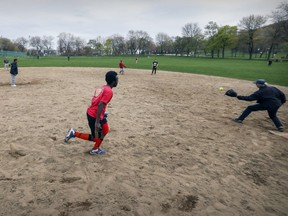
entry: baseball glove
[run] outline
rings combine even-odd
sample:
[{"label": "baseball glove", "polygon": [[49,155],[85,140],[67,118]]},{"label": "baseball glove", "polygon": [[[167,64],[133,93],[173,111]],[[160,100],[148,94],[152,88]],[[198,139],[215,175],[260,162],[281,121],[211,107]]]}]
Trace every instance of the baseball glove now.
[{"label": "baseball glove", "polygon": [[237,97],[237,92],[236,92],[232,89],[230,89],[226,91],[225,95],[229,96],[230,97]]}]

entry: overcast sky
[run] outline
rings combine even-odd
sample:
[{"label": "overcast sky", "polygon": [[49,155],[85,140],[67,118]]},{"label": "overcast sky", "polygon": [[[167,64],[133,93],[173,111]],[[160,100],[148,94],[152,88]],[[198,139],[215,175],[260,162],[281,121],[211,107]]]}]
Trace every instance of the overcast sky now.
[{"label": "overcast sky", "polygon": [[29,38],[29,36],[54,36],[56,39],[60,32],[70,33],[86,40],[97,38],[98,35],[104,38],[116,34],[126,37],[129,30],[141,30],[146,31],[154,40],[157,33],[165,33],[171,36],[182,36],[182,27],[188,23],[197,23],[203,30],[208,21],[213,21],[220,25],[237,25],[242,18],[252,14],[257,15],[269,15],[281,2],[285,2],[288,0],[180,0],[16,0],[8,1],[0,0],[1,4],[0,15],[0,36],[8,38],[12,40],[21,37]]}]

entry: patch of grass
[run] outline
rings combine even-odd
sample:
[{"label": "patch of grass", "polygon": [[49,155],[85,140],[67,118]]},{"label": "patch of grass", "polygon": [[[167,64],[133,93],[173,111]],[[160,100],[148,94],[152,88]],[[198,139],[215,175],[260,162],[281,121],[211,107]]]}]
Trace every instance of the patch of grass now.
[{"label": "patch of grass", "polygon": [[273,62],[272,66],[267,66],[267,61],[263,60],[226,59],[215,59],[199,58],[187,57],[165,56],[142,56],[138,57],[138,64],[135,63],[135,57],[131,56],[119,56],[115,57],[107,56],[85,57],[75,57],[71,56],[69,62],[67,57],[40,57],[40,59],[32,57],[19,58],[18,63],[19,67],[95,67],[114,68],[118,68],[118,64],[121,58],[128,68],[151,70],[152,63],[154,59],[158,59],[159,65],[158,70],[189,73],[201,74],[215,76],[232,78],[246,80],[266,79],[271,84],[275,84],[284,86],[288,86],[288,62]]}]

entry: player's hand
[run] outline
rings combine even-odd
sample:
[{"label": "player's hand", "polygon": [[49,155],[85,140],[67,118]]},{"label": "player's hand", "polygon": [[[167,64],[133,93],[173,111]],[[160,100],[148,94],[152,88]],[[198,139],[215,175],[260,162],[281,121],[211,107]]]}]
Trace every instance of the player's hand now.
[{"label": "player's hand", "polygon": [[96,122],[95,125],[95,129],[96,135],[99,131],[100,133],[102,129],[100,122]]}]

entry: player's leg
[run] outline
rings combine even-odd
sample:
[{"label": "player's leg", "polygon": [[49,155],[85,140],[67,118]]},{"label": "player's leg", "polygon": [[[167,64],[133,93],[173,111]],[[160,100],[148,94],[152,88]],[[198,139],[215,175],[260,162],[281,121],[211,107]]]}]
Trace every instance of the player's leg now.
[{"label": "player's leg", "polygon": [[274,109],[268,110],[267,111],[270,118],[273,122],[276,127],[279,131],[283,131],[283,129],[284,131],[283,126],[281,122],[278,118],[277,116],[277,112],[279,108],[280,107]]},{"label": "player's leg", "polygon": [[107,134],[108,134],[109,130],[109,128],[107,120],[105,119],[107,121],[105,121],[101,124],[102,128],[101,134],[99,134],[97,138],[94,139],[95,143],[91,151],[90,152],[91,155],[100,154],[104,154],[105,152],[106,151],[100,148],[100,147],[102,143],[102,142]]},{"label": "player's leg", "polygon": [[71,138],[75,138],[76,137],[81,139],[90,141],[94,141],[95,135],[95,125],[96,119],[87,114],[87,118],[88,122],[91,132],[91,134],[82,133],[77,131],[76,131],[72,128],[69,130],[67,135],[66,136],[64,141],[67,143]]},{"label": "player's leg", "polygon": [[252,105],[248,106],[238,118],[234,119],[234,121],[238,123],[242,123],[244,120],[250,113],[255,111],[266,110],[266,108],[265,108],[260,104],[254,104],[256,105]]},{"label": "player's leg", "polygon": [[14,87],[17,85],[15,84],[16,82],[16,76],[15,75],[11,74],[11,86]]}]

